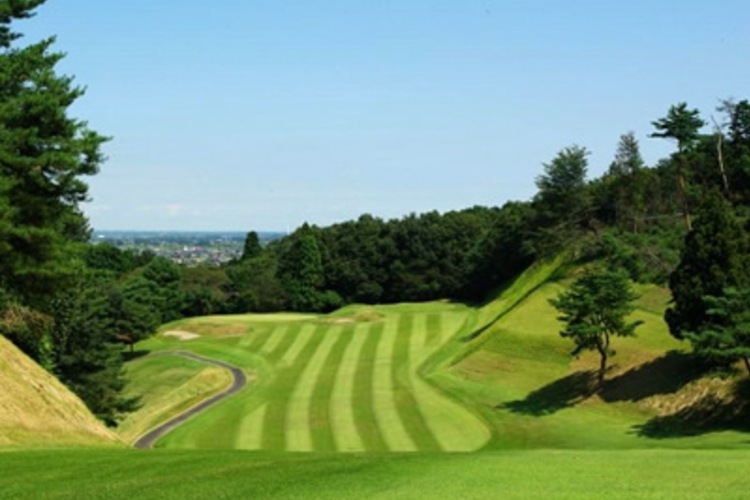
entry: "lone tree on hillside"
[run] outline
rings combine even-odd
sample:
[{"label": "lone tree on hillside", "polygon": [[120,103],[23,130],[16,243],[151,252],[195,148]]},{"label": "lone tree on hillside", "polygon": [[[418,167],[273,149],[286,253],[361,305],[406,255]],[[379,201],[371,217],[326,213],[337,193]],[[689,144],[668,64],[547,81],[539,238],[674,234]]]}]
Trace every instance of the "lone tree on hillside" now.
[{"label": "lone tree on hillside", "polygon": [[666,312],[665,317],[672,335],[678,339],[683,339],[686,332],[700,332],[707,328],[711,323],[705,298],[709,296],[721,296],[726,288],[750,286],[750,246],[746,233],[737,219],[731,206],[718,191],[708,192],[698,210],[694,229],[687,235],[679,264],[669,278],[669,286],[672,292],[673,304]]},{"label": "lone tree on hillside", "polygon": [[710,325],[697,333],[686,332],[685,335],[693,344],[697,353],[705,357],[721,362],[732,363],[741,360],[750,375],[750,287],[741,289],[730,288],[725,290],[724,295],[716,297],[709,296],[704,299],[709,308],[707,312],[709,317]]},{"label": "lone tree on hillside", "polygon": [[604,270],[596,271],[588,271],[573,284],[570,289],[549,301],[561,314],[558,318],[566,323],[565,328],[559,333],[562,337],[572,339],[576,346],[572,354],[577,356],[581,351],[596,350],[600,355],[600,366],[598,374],[598,387],[603,385],[608,359],[614,353],[610,348],[612,336],[624,337],[635,336],[635,329],[643,322],[637,321],[627,323],[626,318],[633,310],[632,302],[636,297],[625,274]]}]

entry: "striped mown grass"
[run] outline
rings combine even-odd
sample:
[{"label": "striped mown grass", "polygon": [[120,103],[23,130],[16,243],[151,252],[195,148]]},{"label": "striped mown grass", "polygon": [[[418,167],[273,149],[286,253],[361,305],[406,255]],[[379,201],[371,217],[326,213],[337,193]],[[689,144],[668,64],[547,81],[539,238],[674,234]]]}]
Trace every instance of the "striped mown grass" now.
[{"label": "striped mown grass", "polygon": [[[232,448],[254,450],[305,452],[316,451],[362,452],[375,451],[463,451],[481,448],[490,436],[487,427],[473,413],[458,405],[422,378],[419,368],[424,361],[453,338],[463,322],[468,308],[445,304],[377,307],[377,314],[363,315],[367,321],[337,316],[327,320],[314,317],[279,317],[247,316],[247,332],[238,338],[217,338],[206,336],[192,342],[178,342],[173,339],[158,337],[144,343],[143,347],[156,352],[176,349],[189,350],[224,360],[224,349],[233,360],[244,353],[243,366],[256,381],[233,397],[201,414],[163,438],[156,446],[172,448]],[[240,320],[236,317],[211,317],[211,324],[220,326],[222,319],[235,326]],[[180,328],[189,332],[191,320],[180,322]],[[138,365],[133,363],[131,370],[138,371]]]}]

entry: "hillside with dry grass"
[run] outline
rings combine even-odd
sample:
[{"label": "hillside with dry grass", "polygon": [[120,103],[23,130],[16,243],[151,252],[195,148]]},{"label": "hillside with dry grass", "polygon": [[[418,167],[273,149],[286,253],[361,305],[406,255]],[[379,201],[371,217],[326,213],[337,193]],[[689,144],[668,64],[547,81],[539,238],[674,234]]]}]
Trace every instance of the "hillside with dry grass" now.
[{"label": "hillside with dry grass", "polygon": [[119,445],[119,439],[94,417],[82,402],[58,380],[31,360],[6,339],[0,335],[0,412],[0,448],[33,447],[96,446]]}]

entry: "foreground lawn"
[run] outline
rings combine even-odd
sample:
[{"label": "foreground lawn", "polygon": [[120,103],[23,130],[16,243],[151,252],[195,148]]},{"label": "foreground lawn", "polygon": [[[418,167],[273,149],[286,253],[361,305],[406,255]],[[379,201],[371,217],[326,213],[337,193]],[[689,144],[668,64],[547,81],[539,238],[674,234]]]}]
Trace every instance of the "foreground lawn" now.
[{"label": "foreground lawn", "polygon": [[27,499],[178,499],[193,498],[232,499],[240,498],[267,499],[303,498],[330,499],[380,498],[385,499],[603,499],[715,499],[719,500],[746,499],[750,488],[750,477],[747,473],[750,453],[741,451],[697,451],[639,450],[615,452],[595,451],[543,451],[493,452],[469,454],[409,454],[371,455],[270,454],[235,451],[199,451],[159,450],[145,451],[72,451],[0,453],[0,498]]}]

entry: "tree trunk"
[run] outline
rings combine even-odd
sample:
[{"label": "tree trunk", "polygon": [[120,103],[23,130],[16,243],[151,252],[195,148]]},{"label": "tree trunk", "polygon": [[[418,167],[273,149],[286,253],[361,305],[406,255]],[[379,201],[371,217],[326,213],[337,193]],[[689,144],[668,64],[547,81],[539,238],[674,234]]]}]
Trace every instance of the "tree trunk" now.
[{"label": "tree trunk", "polygon": [[598,374],[598,382],[597,386],[600,391],[603,388],[605,375],[606,371],[608,358],[607,349],[599,345],[598,350],[600,354],[600,368]]},{"label": "tree trunk", "polygon": [[722,177],[723,183],[724,191],[727,197],[729,197],[729,183],[724,164],[723,155],[723,135],[720,127],[712,115],[712,120],[715,126],[717,141],[716,145],[717,151],[717,157]]},{"label": "tree trunk", "polygon": [[681,198],[683,213],[688,231],[692,231],[692,227],[690,210],[687,196],[686,187],[686,182],[680,166],[680,170],[678,174],[678,182],[680,189]]},{"label": "tree trunk", "polygon": [[748,375],[750,375],[750,358],[746,357],[743,357],[743,360],[746,368],[748,372]]}]

